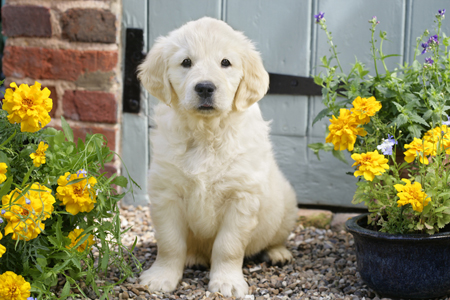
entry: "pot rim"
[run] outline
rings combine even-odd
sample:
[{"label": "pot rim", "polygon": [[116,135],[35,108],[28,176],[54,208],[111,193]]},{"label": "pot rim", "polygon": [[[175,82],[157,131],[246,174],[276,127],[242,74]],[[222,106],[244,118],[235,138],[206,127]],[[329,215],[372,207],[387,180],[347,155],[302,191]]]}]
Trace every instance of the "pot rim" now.
[{"label": "pot rim", "polygon": [[353,234],[355,233],[361,236],[374,238],[388,240],[416,241],[433,239],[439,240],[450,239],[450,232],[440,232],[432,235],[426,234],[394,234],[376,231],[364,228],[357,224],[361,220],[366,217],[371,213],[365,213],[356,216],[349,219],[345,222],[345,229],[349,232]]}]

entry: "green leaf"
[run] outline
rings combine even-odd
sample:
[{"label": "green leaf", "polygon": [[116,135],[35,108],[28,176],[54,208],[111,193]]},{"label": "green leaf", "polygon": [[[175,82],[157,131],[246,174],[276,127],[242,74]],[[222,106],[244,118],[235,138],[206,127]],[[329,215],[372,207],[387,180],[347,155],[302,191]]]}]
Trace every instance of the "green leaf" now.
[{"label": "green leaf", "polygon": [[391,102],[396,106],[396,107],[399,112],[402,112],[403,110],[403,106],[402,106],[398,103],[394,101]]},{"label": "green leaf", "polygon": [[0,199],[10,191],[12,182],[13,182],[13,177],[11,176],[9,176],[5,182],[1,185],[0,194]]},{"label": "green leaf", "polygon": [[425,222],[424,224],[427,229],[433,229],[434,227]]},{"label": "green leaf", "polygon": [[418,123],[419,123],[428,127],[429,127],[429,124],[421,117],[415,113],[411,113],[410,115],[410,119],[415,122]]},{"label": "green leaf", "polygon": [[388,55],[385,55],[380,58],[383,59],[391,57],[397,57],[402,55],[396,54],[392,54]]},{"label": "green leaf", "polygon": [[450,37],[446,37],[448,38],[444,38],[443,41],[443,45],[447,47],[450,46]]},{"label": "green leaf", "polygon": [[340,160],[341,161],[347,164],[348,164],[348,163],[344,155],[343,151],[335,150],[333,148],[332,152],[333,156]]},{"label": "green leaf", "polygon": [[314,76],[314,83],[320,86],[323,86],[323,80],[321,76]]},{"label": "green leaf", "polygon": [[55,231],[56,235],[56,238],[58,242],[58,244],[63,245],[64,243],[63,236],[61,231],[62,225],[62,220],[61,216],[58,216],[58,219],[56,223],[52,226]]},{"label": "green leaf", "polygon": [[36,260],[39,266],[42,267],[46,267],[47,265],[47,259],[45,258],[37,258]]},{"label": "green leaf", "polygon": [[408,118],[405,114],[401,113],[403,114],[399,114],[396,119],[394,119],[393,123],[395,124],[397,128],[398,128],[407,123],[408,122]]},{"label": "green leaf", "polygon": [[443,207],[439,207],[434,210],[435,213],[442,212],[447,209],[448,209],[448,207],[442,206]]},{"label": "green leaf", "polygon": [[74,146],[73,145],[69,145],[66,149],[66,153],[69,155],[73,152],[74,148]]},{"label": "green leaf", "polygon": [[80,261],[78,258],[72,258],[71,260],[75,267],[78,268],[79,271],[83,270],[82,269]]},{"label": "green leaf", "polygon": [[68,260],[64,261],[61,265],[60,263],[56,264],[52,270],[53,272],[58,273],[62,270],[66,268],[66,267],[70,262],[70,260]]},{"label": "green leaf", "polygon": [[0,146],[1,147],[5,145],[13,139],[16,134],[16,131],[14,131],[14,132],[10,137],[9,136],[7,140],[3,142]]},{"label": "green leaf", "polygon": [[416,60],[414,60],[413,64],[412,62],[412,67],[414,72],[420,72],[420,71],[422,68],[422,66],[420,62]]},{"label": "green leaf", "polygon": [[57,238],[55,238],[52,236],[48,236],[47,238],[49,242],[55,246],[55,247],[59,248],[60,246],[60,245],[56,239]]},{"label": "green leaf", "polygon": [[324,108],[324,109],[320,111],[314,119],[312,125],[313,127],[314,125],[314,124],[330,114],[331,112],[329,108]]},{"label": "green leaf", "polygon": [[128,181],[126,177],[122,176],[117,176],[112,182],[112,184],[115,184],[122,187],[126,188],[128,184]]},{"label": "green leaf", "polygon": [[61,116],[61,125],[64,132],[65,136],[66,137],[68,141],[72,142],[74,141],[74,137],[73,132],[70,126],[67,122],[63,116]]},{"label": "green leaf", "polygon": [[53,258],[61,260],[65,260],[69,258],[71,256],[66,252],[60,252],[53,254],[48,257]]},{"label": "green leaf", "polygon": [[427,111],[423,114],[423,118],[424,120],[428,120],[432,115],[433,114],[433,110],[429,110]]},{"label": "green leaf", "polygon": [[61,292],[59,299],[65,299],[69,296],[70,296],[71,291],[70,289],[71,287],[69,281],[66,280],[66,282]]},{"label": "green leaf", "polygon": [[104,164],[101,152],[101,150],[97,143],[95,142],[94,141],[95,151],[96,149],[97,158],[99,161],[101,165],[102,169],[104,169]]},{"label": "green leaf", "polygon": [[324,67],[327,68],[329,67],[328,60],[327,61],[327,56],[323,56],[321,59],[321,61]]},{"label": "green leaf", "polygon": [[412,137],[420,138],[421,136],[421,129],[423,129],[419,126],[415,124],[413,125],[408,126],[408,129],[412,135]]}]

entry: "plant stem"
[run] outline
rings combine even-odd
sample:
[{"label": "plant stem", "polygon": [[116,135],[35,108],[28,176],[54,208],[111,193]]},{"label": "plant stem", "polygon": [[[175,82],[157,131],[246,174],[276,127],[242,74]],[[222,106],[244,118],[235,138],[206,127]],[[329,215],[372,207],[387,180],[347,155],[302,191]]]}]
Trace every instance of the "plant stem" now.
[{"label": "plant stem", "polygon": [[376,77],[379,78],[379,74],[377,68],[377,62],[376,49],[375,45],[374,36],[375,28],[376,24],[373,24],[371,30],[371,38],[372,52],[374,63],[375,70],[376,74]]},{"label": "plant stem", "polygon": [[335,59],[338,65],[340,72],[343,73],[343,69],[342,68],[339,60],[337,54],[336,47],[333,42],[331,33],[328,31],[326,26],[325,23],[321,23],[321,29],[323,29],[327,35],[328,43],[330,46],[332,50],[333,56]]}]

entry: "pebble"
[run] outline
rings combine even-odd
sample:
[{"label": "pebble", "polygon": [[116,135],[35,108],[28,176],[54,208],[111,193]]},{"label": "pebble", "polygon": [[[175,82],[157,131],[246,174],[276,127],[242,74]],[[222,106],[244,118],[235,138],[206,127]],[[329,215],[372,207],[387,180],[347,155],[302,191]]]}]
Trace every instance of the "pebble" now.
[{"label": "pebble", "polygon": [[[304,227],[301,223],[297,225],[288,238],[287,245],[295,258],[292,262],[283,266],[271,266],[265,262],[245,260],[243,268],[244,277],[249,286],[249,293],[242,299],[249,300],[283,299],[352,300],[391,300],[388,298],[381,298],[363,282],[356,270],[356,257],[353,237],[343,230],[323,229],[312,227]],[[125,282],[113,288],[114,295],[110,296],[109,300],[130,299],[200,299],[204,300],[237,299],[233,297],[225,297],[219,293],[212,293],[207,290],[209,279],[209,271],[188,268],[184,270],[182,281],[172,293],[149,291],[147,286],[140,285],[138,281],[139,273],[134,277],[129,277]],[[120,218],[123,229],[131,227],[122,237],[123,244],[131,247],[137,237],[134,254],[141,263],[144,270],[148,269],[156,259],[157,247],[153,229],[151,225],[149,206],[126,206],[122,205]],[[119,281],[120,274],[112,271],[107,281]]]}]

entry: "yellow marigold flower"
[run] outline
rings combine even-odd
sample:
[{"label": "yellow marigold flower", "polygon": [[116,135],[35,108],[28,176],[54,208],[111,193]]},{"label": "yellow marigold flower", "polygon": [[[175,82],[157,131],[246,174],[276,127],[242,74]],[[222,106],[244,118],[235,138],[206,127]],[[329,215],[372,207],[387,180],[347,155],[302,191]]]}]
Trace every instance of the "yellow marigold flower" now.
[{"label": "yellow marigold flower", "polygon": [[[2,256],[6,251],[6,247],[0,244],[0,257],[2,257]],[[0,241],[3,237],[3,236],[1,232],[0,233]]]},{"label": "yellow marigold flower", "polygon": [[352,102],[353,107],[351,111],[357,118],[361,124],[366,124],[370,122],[370,117],[374,116],[382,107],[381,103],[378,101],[376,101],[375,97],[371,96],[373,97],[368,98],[364,98],[358,97]]},{"label": "yellow marigold flower", "polygon": [[422,212],[424,207],[428,205],[431,200],[426,193],[422,191],[422,186],[418,181],[413,184],[407,179],[402,179],[407,185],[397,184],[393,186],[399,193],[396,195],[400,198],[397,202],[399,207],[407,204],[411,204],[413,209],[418,212]]},{"label": "yellow marigold flower", "polygon": [[442,125],[442,127],[438,126],[432,129],[431,129],[424,134],[423,139],[424,141],[432,143],[434,152],[438,151],[438,147],[445,151],[448,154],[450,154],[450,133],[448,128],[446,125]]},{"label": "yellow marigold flower", "polygon": [[70,181],[81,178],[86,178],[86,173],[83,169],[77,172],[79,174],[71,174],[67,172],[57,180],[58,186],[56,196],[62,203],[62,205],[65,205],[68,212],[74,215],[78,214],[80,212],[88,212],[92,210],[96,201],[96,194],[94,188],[93,188],[97,181],[94,177],[90,177],[89,179],[85,179],[72,184],[69,184]]},{"label": "yellow marigold flower", "polygon": [[364,136],[368,133],[361,127],[357,126],[361,124],[357,120],[354,114],[351,114],[350,110],[342,108],[340,110],[340,114],[338,118],[333,115],[330,120],[331,124],[329,127],[330,133],[326,138],[326,142],[329,143],[329,142],[333,143],[335,150],[343,150],[347,149],[351,152],[353,150],[357,135]]},{"label": "yellow marigold flower", "polygon": [[2,197],[3,218],[8,221],[5,230],[5,236],[12,232],[12,239],[14,240],[23,239],[27,241],[36,238],[41,231],[45,229],[45,224],[42,222],[51,217],[54,207],[55,200],[50,189],[38,183],[34,183],[28,191],[23,196],[19,197],[22,192],[18,189],[13,190],[10,194]]},{"label": "yellow marigold flower", "polygon": [[29,282],[25,281],[25,279],[20,275],[15,274],[15,273],[10,271],[6,271],[6,272],[0,275],[0,299],[9,300],[26,300],[30,295],[30,289],[31,287]]},{"label": "yellow marigold flower", "polygon": [[[86,235],[82,233],[85,231],[82,229],[74,229],[74,230],[70,232],[68,236],[71,240],[71,244],[68,246],[66,246],[66,248],[71,249]],[[77,247],[77,251],[80,252],[84,252],[86,248],[90,248],[94,243],[94,239],[92,235],[89,235],[89,236],[86,241],[79,246]]]},{"label": "yellow marigold flower", "polygon": [[5,174],[6,174],[7,170],[7,166],[6,163],[0,163],[0,184],[3,183],[6,179],[7,178]]},{"label": "yellow marigold flower", "polygon": [[380,175],[389,169],[388,163],[388,159],[385,158],[384,155],[380,154],[376,151],[359,154],[356,153],[350,156],[356,162],[351,166],[358,166],[358,170],[354,172],[354,177],[362,176],[369,181],[373,181],[374,177]]},{"label": "yellow marigold flower", "polygon": [[419,138],[414,138],[413,142],[404,146],[408,150],[404,152],[405,157],[405,161],[409,163],[413,162],[417,156],[418,152],[419,154],[419,161],[424,164],[429,164],[429,162],[427,156],[432,155],[436,155],[436,151],[435,148],[432,143],[425,140],[417,139]]},{"label": "yellow marigold flower", "polygon": [[21,123],[21,132],[36,132],[48,124],[51,120],[49,113],[53,106],[52,99],[49,98],[50,94],[50,90],[47,88],[41,89],[41,84],[36,81],[34,85],[30,86],[26,84],[21,84],[19,88],[16,83],[12,82],[10,86],[16,90],[10,88],[6,89],[5,96],[3,103],[3,109],[7,111],[9,115],[7,117],[10,123]]},{"label": "yellow marigold flower", "polygon": [[35,167],[39,167],[43,164],[45,164],[46,160],[45,156],[45,152],[48,148],[48,145],[41,141],[38,146],[38,148],[35,153],[30,154],[30,158],[34,160],[33,161]]}]

